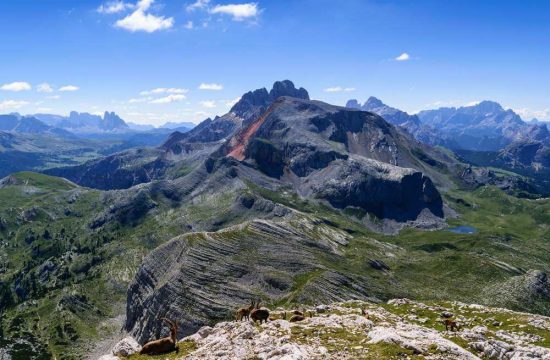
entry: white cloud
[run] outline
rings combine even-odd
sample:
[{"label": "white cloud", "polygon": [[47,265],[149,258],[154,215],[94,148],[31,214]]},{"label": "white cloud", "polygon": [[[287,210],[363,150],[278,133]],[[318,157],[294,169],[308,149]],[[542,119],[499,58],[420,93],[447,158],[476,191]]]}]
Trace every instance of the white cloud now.
[{"label": "white cloud", "polygon": [[517,113],[522,118],[525,120],[530,120],[534,118],[545,121],[550,121],[550,108],[547,108],[542,110],[538,110],[526,108],[521,108],[519,109],[513,109],[513,111]]},{"label": "white cloud", "polygon": [[128,9],[132,9],[135,7],[133,4],[122,2],[124,1],[117,0],[119,1],[110,1],[106,3],[102,4],[98,7],[97,12],[105,14],[111,14],[118,13],[124,11]]},{"label": "white cloud", "polygon": [[35,89],[39,92],[44,93],[50,93],[54,91],[52,87],[47,83],[43,83],[36,86],[38,87]]},{"label": "white cloud", "polygon": [[213,90],[215,91],[224,89],[222,84],[210,83],[201,83],[198,88],[201,90]]},{"label": "white cloud", "polygon": [[79,90],[79,87],[77,86],[71,85],[67,85],[59,88],[59,91],[62,92],[73,92]]},{"label": "white cloud", "polygon": [[233,107],[241,98],[242,97],[238,97],[231,100],[228,100],[224,101],[225,105],[228,107]]},{"label": "white cloud", "polygon": [[9,100],[5,100],[1,102],[0,103],[0,110],[7,110],[14,109],[12,110],[18,109],[24,106],[29,104],[29,102],[25,101]]},{"label": "white cloud", "polygon": [[118,20],[115,24],[115,26],[132,32],[143,31],[150,33],[160,30],[171,28],[174,23],[174,18],[172,17],[167,18],[163,16],[156,16],[145,12],[154,4],[154,0],[140,0],[136,5],[137,9],[129,15],[122,19]]},{"label": "white cloud", "polygon": [[347,87],[335,86],[337,87],[333,87],[325,88],[324,91],[327,92],[331,93],[342,92],[352,92],[356,90],[355,88],[351,87]]},{"label": "white cloud", "polygon": [[41,113],[45,113],[53,111],[53,109],[52,108],[44,107],[39,107],[38,109],[37,107],[37,112]]},{"label": "white cloud", "polygon": [[5,84],[0,87],[1,90],[8,91],[18,92],[31,90],[32,86],[29,83],[25,82],[14,82],[6,84]]},{"label": "white cloud", "polygon": [[152,4],[153,4],[155,0],[140,0],[136,5],[137,8],[140,9],[144,11],[148,10]]},{"label": "white cloud", "polygon": [[181,101],[185,99],[186,97],[185,95],[181,94],[172,94],[165,97],[152,100],[148,103],[155,104],[164,104]]},{"label": "white cloud", "polygon": [[238,4],[216,5],[209,11],[214,14],[225,14],[233,16],[233,20],[237,21],[241,21],[247,18],[251,18],[256,17],[259,13],[258,7],[256,3],[246,3],[242,4]]},{"label": "white cloud", "polygon": [[467,107],[470,107],[478,105],[481,102],[479,101],[471,101],[467,103],[463,106]]},{"label": "white cloud", "polygon": [[209,100],[205,101],[200,101],[201,106],[205,108],[215,108],[216,106],[216,102],[212,100]]},{"label": "white cloud", "polygon": [[143,96],[154,94],[160,94],[164,93],[173,94],[184,94],[189,92],[189,89],[179,88],[156,88],[154,89],[140,92],[140,95]]},{"label": "white cloud", "polygon": [[410,55],[407,53],[405,52],[403,53],[394,59],[397,61],[406,61],[410,59]]},{"label": "white cloud", "polygon": [[150,97],[146,97],[142,98],[133,98],[128,101],[130,103],[143,103],[152,100],[152,98]]},{"label": "white cloud", "polygon": [[55,100],[60,99],[60,95],[52,95],[50,96],[46,96],[46,100],[47,99]]},{"label": "white cloud", "polygon": [[162,16],[157,16],[150,14],[146,14],[140,8],[134,12],[123,19],[117,21],[115,24],[116,27],[122,28],[131,32],[144,31],[150,33],[160,30],[167,29],[172,27],[174,22],[173,18],[166,18]]},{"label": "white cloud", "polygon": [[189,21],[183,26],[187,29],[193,29],[194,27],[193,21]]},{"label": "white cloud", "polygon": [[187,6],[186,9],[189,12],[199,9],[202,9],[208,6],[210,0],[198,0],[193,3]]}]

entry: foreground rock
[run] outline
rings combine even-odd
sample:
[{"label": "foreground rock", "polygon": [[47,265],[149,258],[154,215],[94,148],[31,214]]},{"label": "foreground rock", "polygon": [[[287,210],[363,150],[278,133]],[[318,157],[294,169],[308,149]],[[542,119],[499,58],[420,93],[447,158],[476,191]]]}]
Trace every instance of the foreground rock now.
[{"label": "foreground rock", "polygon": [[[272,321],[261,325],[246,321],[238,322],[221,322],[212,327],[206,326],[195,333],[182,339],[179,343],[179,354],[158,358],[195,360],[224,359],[399,359],[454,359],[467,360],[484,359],[507,360],[536,359],[550,360],[550,318],[502,309],[454,302],[446,302],[435,304],[426,304],[405,299],[394,299],[385,304],[355,301],[325,305],[305,309],[308,315],[303,321],[292,323],[284,319],[284,314],[290,314],[289,310],[280,308],[271,312]],[[451,316],[460,326],[459,331],[446,331],[441,321],[442,316]]]}]

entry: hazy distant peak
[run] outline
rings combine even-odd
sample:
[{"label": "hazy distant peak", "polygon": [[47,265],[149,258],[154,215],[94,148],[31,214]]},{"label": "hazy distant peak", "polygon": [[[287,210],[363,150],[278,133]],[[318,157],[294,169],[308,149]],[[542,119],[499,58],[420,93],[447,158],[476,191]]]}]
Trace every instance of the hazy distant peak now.
[{"label": "hazy distant peak", "polygon": [[381,100],[373,96],[372,96],[370,97],[369,97],[363,106],[366,110],[374,108],[382,107],[386,106]]}]

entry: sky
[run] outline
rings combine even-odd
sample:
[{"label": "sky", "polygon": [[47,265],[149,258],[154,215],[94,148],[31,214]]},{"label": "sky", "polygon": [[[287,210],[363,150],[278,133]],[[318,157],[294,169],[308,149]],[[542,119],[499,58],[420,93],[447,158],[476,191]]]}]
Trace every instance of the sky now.
[{"label": "sky", "polygon": [[461,106],[484,100],[493,100],[516,111],[525,119],[550,120],[550,1],[483,1],[279,0],[231,1],[213,0],[16,0],[1,0],[0,5],[0,113],[19,112],[23,114],[50,113],[66,115],[71,111],[98,113],[115,110],[123,119],[136,123],[160,125],[168,121],[191,121],[197,123],[208,117],[225,114],[244,92],[263,87],[270,88],[274,81],[288,79],[308,90],[312,98],[340,105],[353,98],[362,101],[374,95],[388,104],[411,113],[443,106]]}]

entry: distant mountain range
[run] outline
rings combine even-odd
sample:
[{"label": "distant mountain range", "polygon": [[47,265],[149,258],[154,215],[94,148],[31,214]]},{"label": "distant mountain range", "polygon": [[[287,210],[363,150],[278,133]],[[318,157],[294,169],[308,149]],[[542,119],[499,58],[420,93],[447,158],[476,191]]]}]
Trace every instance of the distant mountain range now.
[{"label": "distant mountain range", "polygon": [[[68,117],[51,114],[40,114],[24,116],[16,113],[0,116],[0,177],[5,176],[13,172],[25,170],[43,170],[48,168],[79,164],[82,162],[129,149],[139,147],[155,147],[164,142],[172,132],[184,133],[191,128],[181,126],[174,129],[149,127],[141,128],[131,128],[126,122],[113,112],[105,112],[103,117],[87,113],[71,112]],[[186,123],[189,127],[193,123]]]},{"label": "distant mountain range", "polygon": [[349,100],[345,106],[376,113],[392,124],[403,127],[418,140],[433,145],[441,145],[454,150],[498,151],[515,142],[530,141],[539,141],[546,146],[550,141],[547,124],[537,121],[528,123],[522,120],[520,116],[510,109],[506,110],[498,103],[490,101],[483,101],[476,105],[460,107],[444,107],[434,110],[421,111],[416,115],[410,115],[400,110],[391,107],[371,96],[362,106],[357,100]]}]

